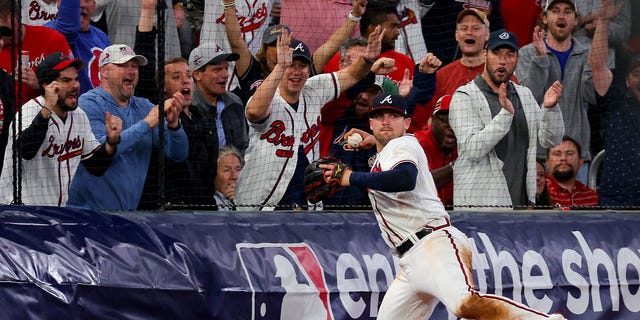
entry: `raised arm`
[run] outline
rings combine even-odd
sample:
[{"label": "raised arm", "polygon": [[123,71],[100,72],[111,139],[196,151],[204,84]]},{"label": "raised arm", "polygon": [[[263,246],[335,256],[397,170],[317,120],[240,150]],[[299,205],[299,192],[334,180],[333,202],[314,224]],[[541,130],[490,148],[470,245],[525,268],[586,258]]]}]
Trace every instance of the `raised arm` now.
[{"label": "raised arm", "polygon": [[256,90],[253,96],[246,105],[246,117],[248,121],[255,123],[259,122],[267,118],[270,113],[270,106],[281,79],[286,68],[290,66],[292,63],[293,48],[289,47],[291,36],[285,29],[277,41],[277,62],[274,68],[270,74]]},{"label": "raised arm", "polygon": [[333,33],[331,35],[327,41],[314,52],[313,59],[314,67],[316,71],[321,72],[330,60],[340,48],[341,44],[349,38],[354,32],[354,30],[365,11],[366,10],[367,0],[353,0],[352,5],[352,9],[349,16],[346,17],[344,23]]},{"label": "raised arm", "polygon": [[238,20],[236,8],[233,4],[235,4],[236,0],[224,0],[224,12],[225,16],[224,23],[228,41],[232,52],[240,55],[240,59],[235,62],[235,71],[238,76],[244,75],[250,66],[252,55],[246,43],[243,38],[243,34]]},{"label": "raised arm", "polygon": [[608,39],[609,27],[612,18],[616,16],[624,3],[621,3],[616,6],[614,0],[602,0],[598,15],[598,20],[593,39],[589,58],[589,62],[591,66],[594,88],[599,96],[604,96],[609,89],[613,79],[613,74],[607,67],[609,43]]},{"label": "raised arm", "polygon": [[389,68],[388,63],[375,61],[376,57],[380,54],[381,48],[381,42],[384,32],[381,26],[377,26],[375,30],[369,35],[367,47],[363,56],[352,63],[349,67],[341,69],[336,73],[340,84],[341,93],[345,91],[367,75],[370,70],[377,74],[384,74],[388,72],[388,70],[384,71],[381,69]]}]

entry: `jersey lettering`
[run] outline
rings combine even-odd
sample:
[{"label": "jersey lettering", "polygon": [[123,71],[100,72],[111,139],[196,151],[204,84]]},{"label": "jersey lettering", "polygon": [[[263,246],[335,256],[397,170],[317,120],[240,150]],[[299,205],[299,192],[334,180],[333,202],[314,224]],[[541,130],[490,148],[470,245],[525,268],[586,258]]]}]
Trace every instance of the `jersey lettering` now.
[{"label": "jersey lettering", "polygon": [[[275,146],[290,147],[294,146],[295,139],[293,135],[286,135],[285,133],[286,127],[284,122],[280,120],[275,120],[277,121],[272,122],[268,131],[259,136],[261,140],[265,140]],[[291,158],[293,155],[293,151],[285,149],[276,149],[276,156],[280,157],[284,157]]]},{"label": "jersey lettering", "polygon": [[49,13],[43,10],[39,3],[36,1],[32,1],[29,5],[29,12],[28,10],[29,19],[33,21],[41,20],[46,21],[50,21],[55,19],[57,15],[57,13]]},{"label": "jersey lettering", "polygon": [[[242,33],[252,32],[260,28],[265,22],[268,14],[265,1],[263,2],[261,7],[256,8],[254,16],[239,16],[237,17]],[[223,23],[225,16],[224,12],[221,16],[216,19],[215,23],[218,24]],[[250,10],[251,13],[254,10]]]},{"label": "jersey lettering", "polygon": [[60,145],[55,142],[55,136],[51,135],[48,140],[50,144],[43,150],[41,155],[51,158],[59,157],[58,161],[63,161],[81,155],[82,144],[83,140],[79,135],[73,139],[67,140],[64,144]]}]

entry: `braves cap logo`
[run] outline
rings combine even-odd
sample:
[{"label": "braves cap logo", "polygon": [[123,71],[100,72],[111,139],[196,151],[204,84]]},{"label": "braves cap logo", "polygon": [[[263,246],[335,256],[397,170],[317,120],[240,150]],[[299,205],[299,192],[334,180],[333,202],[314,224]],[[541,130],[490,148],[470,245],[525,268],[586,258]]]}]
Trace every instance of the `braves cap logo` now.
[{"label": "braves cap logo", "polygon": [[[333,320],[328,289],[324,276],[323,270],[313,250],[306,243],[259,243],[255,244],[242,243],[235,245],[252,292],[252,317],[245,316],[241,317],[254,320],[281,319],[304,319]],[[267,297],[266,292],[284,292],[280,298]]]},{"label": "braves cap logo", "polygon": [[293,51],[296,51],[305,52],[305,49],[302,43],[299,43],[294,49]]},{"label": "braves cap logo", "polygon": [[510,33],[505,32],[501,33],[498,37],[501,39],[505,40],[509,39],[510,35],[508,34]]},{"label": "braves cap logo", "polygon": [[391,95],[386,95],[388,96],[384,96],[386,97],[380,101],[380,103],[381,105],[385,103],[392,104],[393,104],[392,97]]},{"label": "braves cap logo", "polygon": [[216,45],[215,52],[218,53],[216,52],[224,51],[224,49],[217,44]]}]

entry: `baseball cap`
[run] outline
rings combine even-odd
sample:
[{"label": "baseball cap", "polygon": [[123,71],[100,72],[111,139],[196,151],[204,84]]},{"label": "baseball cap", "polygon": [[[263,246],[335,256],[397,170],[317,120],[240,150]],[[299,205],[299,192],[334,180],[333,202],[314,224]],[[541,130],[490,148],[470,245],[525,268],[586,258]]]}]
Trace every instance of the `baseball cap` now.
[{"label": "baseball cap", "polygon": [[503,47],[505,46],[513,49],[517,51],[519,48],[518,41],[514,33],[511,32],[504,29],[500,29],[491,33],[487,45],[487,50],[494,50],[499,47]]},{"label": "baseball cap", "polygon": [[291,31],[288,26],[284,25],[274,25],[270,26],[266,29],[265,30],[263,34],[263,44],[267,44],[267,45],[275,43],[279,36],[282,34],[283,30],[287,30],[290,34],[292,32]]},{"label": "baseball cap", "polygon": [[347,99],[352,100],[356,99],[359,94],[371,88],[374,88],[381,91],[384,91],[383,86],[384,75],[377,75],[373,72],[369,72],[367,76],[359,81],[353,86],[345,91]]},{"label": "baseball cap", "polygon": [[437,100],[435,108],[433,112],[433,116],[438,115],[436,114],[448,113],[449,111],[450,104],[452,97],[451,95],[444,95]]},{"label": "baseball cap", "polygon": [[635,54],[629,61],[626,75],[629,75],[635,69],[640,66],[640,54]]},{"label": "baseball cap", "polygon": [[293,48],[293,53],[292,58],[293,60],[298,59],[302,59],[311,64],[312,62],[311,54],[310,50],[306,44],[300,40],[296,39],[292,39],[290,43],[290,48]]},{"label": "baseball cap", "polygon": [[575,12],[576,10],[576,8],[574,3],[570,0],[548,0],[545,7],[545,11],[547,11],[549,8],[550,7],[557,3],[564,3],[569,5],[572,7]]},{"label": "baseball cap", "polygon": [[197,70],[207,65],[212,64],[216,64],[220,63],[224,61],[236,61],[241,57],[236,53],[231,53],[226,51],[224,47],[214,42],[205,42],[200,45],[192,50],[189,57],[189,66],[192,71]]},{"label": "baseball cap", "polygon": [[401,114],[405,117],[407,117],[406,105],[404,99],[401,95],[393,93],[388,93],[384,92],[379,94],[374,98],[371,110],[369,112],[369,118],[376,114],[385,110],[390,111],[394,111]]},{"label": "baseball cap", "polygon": [[133,59],[134,59],[138,62],[139,66],[145,66],[148,62],[144,56],[135,54],[135,52],[128,45],[122,44],[117,44],[106,47],[103,51],[100,56],[99,61],[99,66],[101,67],[109,63],[118,64],[123,64]]},{"label": "baseball cap", "polygon": [[465,9],[460,12],[457,17],[456,23],[460,23],[462,19],[463,18],[468,15],[472,15],[476,17],[488,27],[490,26],[490,24],[485,13],[484,12],[474,8],[468,8],[470,9]]},{"label": "baseball cap", "polygon": [[38,80],[40,84],[45,83],[49,83],[55,80],[47,76],[48,71],[58,71],[63,70],[70,67],[74,67],[79,70],[84,67],[84,63],[81,60],[72,58],[71,56],[65,56],[60,52],[54,52],[45,57],[45,59],[37,66],[36,73]]}]

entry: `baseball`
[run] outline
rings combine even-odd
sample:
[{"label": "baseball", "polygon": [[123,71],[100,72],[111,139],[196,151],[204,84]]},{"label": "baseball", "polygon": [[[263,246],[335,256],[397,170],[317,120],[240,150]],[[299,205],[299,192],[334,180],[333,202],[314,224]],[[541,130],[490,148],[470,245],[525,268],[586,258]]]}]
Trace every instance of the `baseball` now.
[{"label": "baseball", "polygon": [[353,148],[358,148],[359,144],[363,139],[361,135],[357,133],[354,133],[350,135],[347,140],[348,145]]}]

